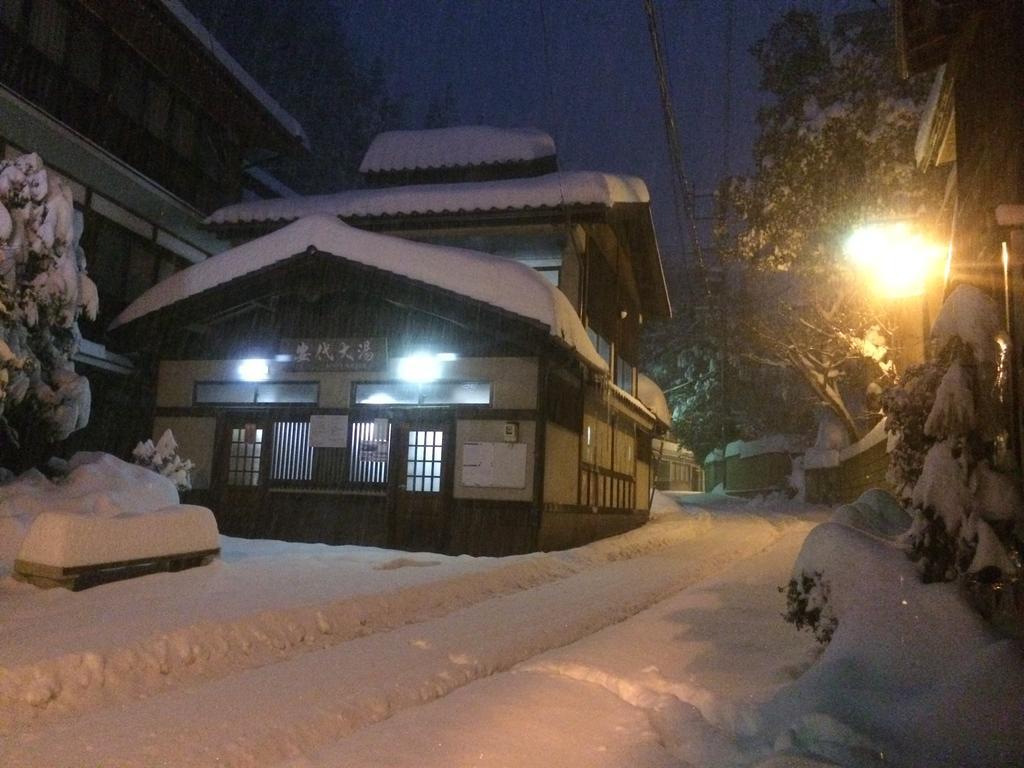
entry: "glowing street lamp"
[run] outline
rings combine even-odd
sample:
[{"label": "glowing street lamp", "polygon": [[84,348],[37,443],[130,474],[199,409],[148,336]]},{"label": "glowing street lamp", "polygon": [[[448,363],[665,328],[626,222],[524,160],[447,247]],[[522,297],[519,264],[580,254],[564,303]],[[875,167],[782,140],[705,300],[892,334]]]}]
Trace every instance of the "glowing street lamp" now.
[{"label": "glowing street lamp", "polygon": [[942,256],[942,249],[914,230],[909,223],[901,221],[865,225],[855,230],[845,242],[843,250],[848,260],[872,279],[879,293],[889,298],[902,298],[922,295],[925,290],[925,283]]}]

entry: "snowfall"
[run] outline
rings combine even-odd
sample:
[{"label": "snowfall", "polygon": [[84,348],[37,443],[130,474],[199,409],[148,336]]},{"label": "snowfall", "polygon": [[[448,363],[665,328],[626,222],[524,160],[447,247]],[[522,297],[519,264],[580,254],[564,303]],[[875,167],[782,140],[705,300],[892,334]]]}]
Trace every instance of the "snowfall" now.
[{"label": "snowfall", "polygon": [[[987,628],[949,584],[921,585],[913,566],[892,542],[908,519],[876,496],[835,511],[778,498],[748,500],[709,494],[656,494],[651,522],[632,532],[571,550],[496,559],[219,537],[221,557],[207,566],[115,582],[79,592],[38,588],[12,578],[15,557],[46,556],[49,548],[32,546],[31,530],[46,516],[85,514],[113,534],[124,517],[146,516],[176,501],[156,473],[95,454],[79,457],[60,485],[34,472],[0,488],[0,766],[33,766],[286,766],[293,768],[348,766],[1024,766],[1024,663],[1019,645]],[[837,627],[827,647],[783,621],[785,586],[794,570],[826,572]]]}]

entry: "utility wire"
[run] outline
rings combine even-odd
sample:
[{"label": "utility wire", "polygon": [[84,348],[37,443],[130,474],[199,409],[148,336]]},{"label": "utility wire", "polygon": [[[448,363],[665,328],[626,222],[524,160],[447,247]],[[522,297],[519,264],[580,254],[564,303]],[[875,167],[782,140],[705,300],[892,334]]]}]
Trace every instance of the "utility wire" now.
[{"label": "utility wire", "polygon": [[669,154],[672,167],[673,195],[677,212],[677,222],[685,223],[688,237],[681,237],[681,241],[689,239],[696,264],[700,283],[705,297],[709,297],[709,287],[703,250],[697,227],[693,191],[686,174],[672,99],[668,68],[656,9],[653,0],[643,0],[653,52]]}]

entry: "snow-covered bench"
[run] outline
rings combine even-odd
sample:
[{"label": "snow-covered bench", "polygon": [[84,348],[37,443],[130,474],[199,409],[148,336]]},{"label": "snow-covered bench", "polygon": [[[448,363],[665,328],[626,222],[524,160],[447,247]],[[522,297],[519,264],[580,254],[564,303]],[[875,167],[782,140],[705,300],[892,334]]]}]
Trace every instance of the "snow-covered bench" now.
[{"label": "snow-covered bench", "polygon": [[14,562],[14,578],[45,587],[60,586],[76,590],[120,579],[163,571],[176,571],[207,563],[220,552],[217,524],[209,509],[191,505],[174,505],[146,513],[122,514],[106,517],[44,512],[34,520]]}]

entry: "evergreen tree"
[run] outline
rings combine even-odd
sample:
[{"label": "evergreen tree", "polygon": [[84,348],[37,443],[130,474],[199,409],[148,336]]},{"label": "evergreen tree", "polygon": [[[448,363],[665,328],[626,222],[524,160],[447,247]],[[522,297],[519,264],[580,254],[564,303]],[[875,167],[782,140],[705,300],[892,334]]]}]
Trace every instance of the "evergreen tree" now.
[{"label": "evergreen tree", "polygon": [[75,372],[72,359],[80,340],[77,320],[82,312],[94,319],[98,306],[96,287],[85,272],[85,258],[79,244],[81,218],[75,214],[70,189],[57,177],[48,173],[38,155],[31,154],[0,162],[0,463],[19,468],[42,457],[41,453],[50,443],[62,440],[88,422],[91,401],[88,381]]}]

